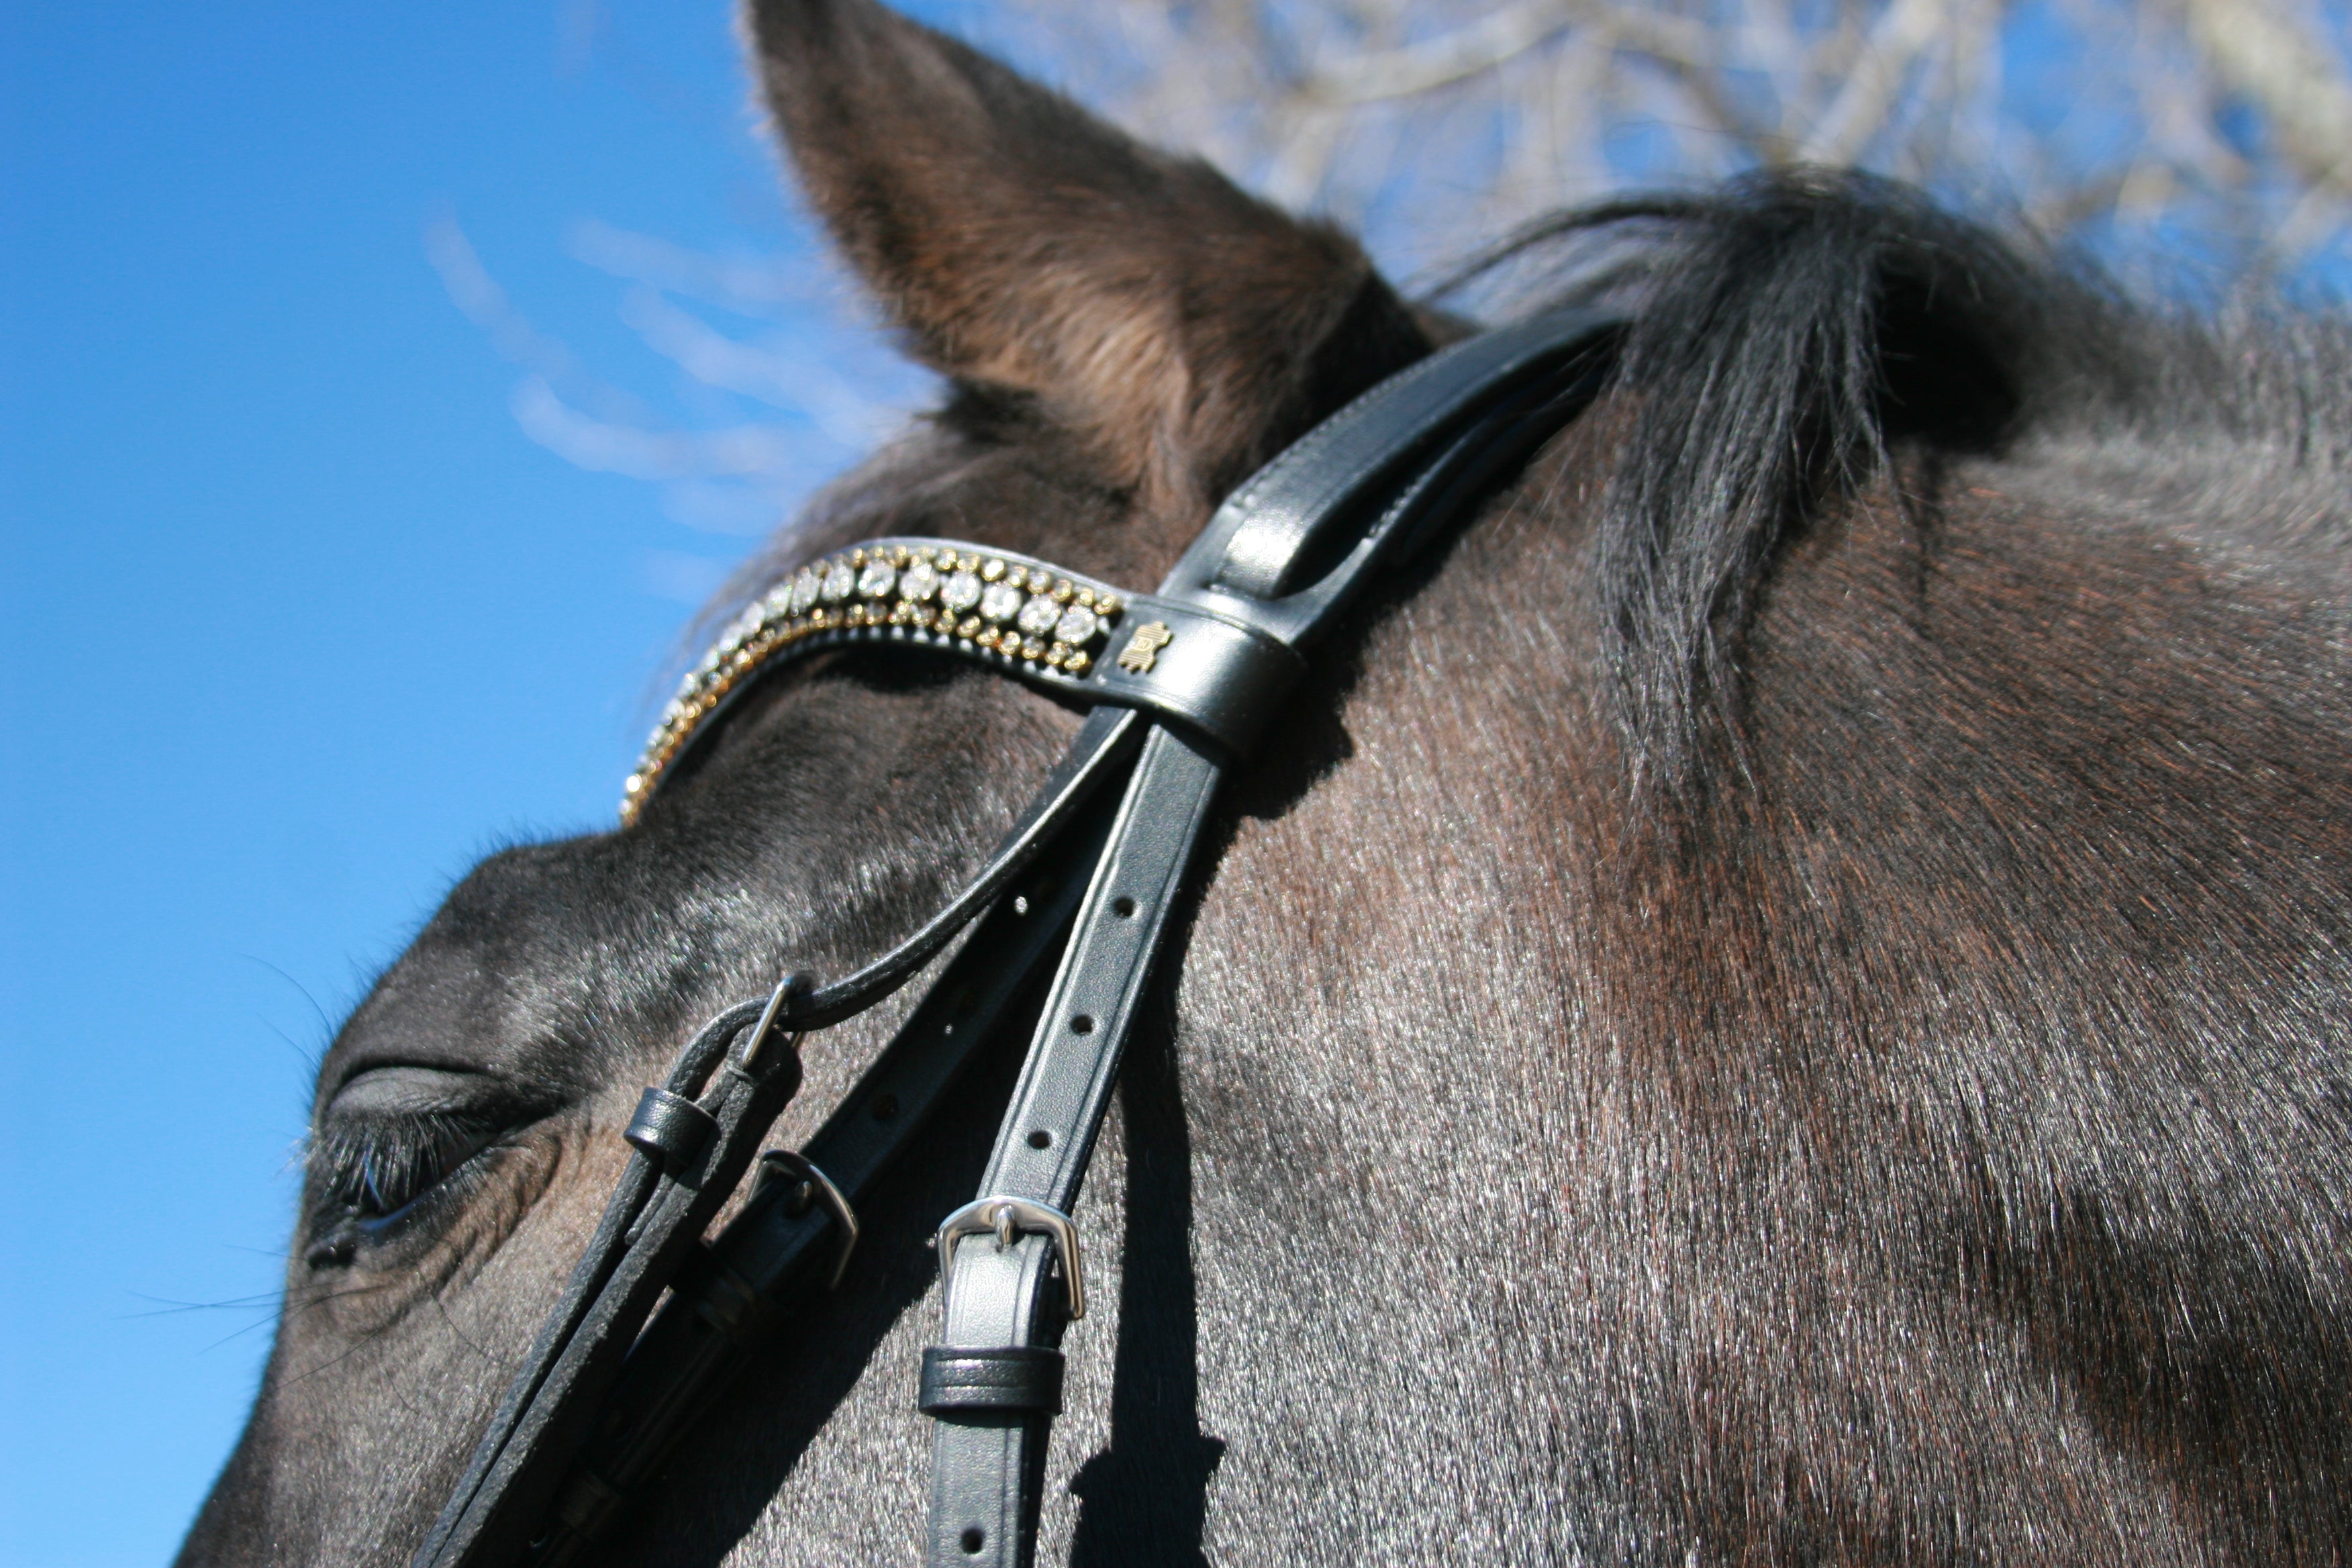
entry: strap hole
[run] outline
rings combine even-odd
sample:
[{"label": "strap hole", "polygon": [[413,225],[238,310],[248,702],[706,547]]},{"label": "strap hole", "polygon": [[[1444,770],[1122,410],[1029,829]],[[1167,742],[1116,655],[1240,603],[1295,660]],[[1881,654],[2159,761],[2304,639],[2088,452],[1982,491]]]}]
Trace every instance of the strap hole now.
[{"label": "strap hole", "polygon": [[986,1538],[983,1531],[977,1527],[967,1527],[961,1533],[960,1540],[961,1548],[969,1555],[979,1555],[985,1544]]},{"label": "strap hole", "polygon": [[1136,912],[1137,907],[1135,900],[1131,898],[1120,895],[1112,900],[1111,909],[1115,916],[1121,919],[1131,919]]},{"label": "strap hole", "polygon": [[1026,1142],[1031,1148],[1043,1151],[1051,1147],[1053,1141],[1052,1134],[1046,1130],[1039,1129],[1032,1131],[1028,1134]]},{"label": "strap hole", "polygon": [[1095,1020],[1088,1015],[1077,1015],[1071,1019],[1070,1027],[1073,1033],[1082,1036],[1091,1034],[1095,1026]]}]

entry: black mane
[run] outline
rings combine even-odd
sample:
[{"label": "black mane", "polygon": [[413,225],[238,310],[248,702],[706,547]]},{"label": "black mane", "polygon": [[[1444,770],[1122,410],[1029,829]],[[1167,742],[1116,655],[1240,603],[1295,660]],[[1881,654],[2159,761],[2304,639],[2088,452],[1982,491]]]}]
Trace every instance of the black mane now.
[{"label": "black mane", "polygon": [[1599,528],[1609,607],[1613,698],[1638,777],[1667,785],[1690,780],[1712,718],[1736,735],[1738,647],[1757,590],[1776,552],[1809,516],[1882,476],[1894,452],[1915,447],[1935,458],[1990,453],[2063,458],[2081,479],[2190,505],[2232,532],[2294,549],[2341,543],[2341,482],[2352,453],[2352,333],[2342,320],[2273,304],[2237,306],[2213,320],[2133,302],[2093,265],[1941,210],[1914,188],[1858,174],[1814,170],[1754,176],[1705,194],[1613,200],[1539,221],[1447,284],[1448,289],[1528,262],[1586,274],[1562,289],[1570,300],[1633,299],[1635,315],[1614,373],[1633,410]]}]

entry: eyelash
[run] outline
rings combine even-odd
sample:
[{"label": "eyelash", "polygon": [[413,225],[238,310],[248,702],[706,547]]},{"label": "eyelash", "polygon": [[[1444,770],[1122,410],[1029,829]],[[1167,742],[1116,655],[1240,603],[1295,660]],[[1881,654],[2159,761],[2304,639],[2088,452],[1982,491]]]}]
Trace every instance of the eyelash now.
[{"label": "eyelash", "polygon": [[320,1133],[310,1158],[322,1190],[322,1215],[331,1223],[347,1220],[371,1234],[404,1215],[418,1200],[473,1161],[502,1129],[496,1121],[473,1113],[427,1111],[394,1120],[370,1120],[332,1125]]}]

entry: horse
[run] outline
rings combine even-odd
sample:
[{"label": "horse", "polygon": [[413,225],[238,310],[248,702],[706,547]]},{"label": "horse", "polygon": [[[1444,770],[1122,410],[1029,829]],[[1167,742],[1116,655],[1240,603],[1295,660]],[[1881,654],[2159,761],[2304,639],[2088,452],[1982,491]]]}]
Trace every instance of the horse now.
[{"label": "horse", "polygon": [[[1059,1563],[2338,1563],[2352,1541],[2352,331],[2326,312],[2147,306],[2074,264],[1863,175],[1801,170],[1564,214],[1499,250],[1551,294],[1623,304],[1599,395],[1401,575],[1355,607],[1217,803],[1081,1204],[1094,1310],[1070,1331],[1066,1413],[1047,1458],[1039,1558]],[[799,969],[838,975],[901,938],[971,879],[1081,722],[1067,702],[917,649],[822,652],[755,683],[626,829],[504,849],[478,865],[344,1023],[321,1065],[282,1315],[252,1416],[181,1551],[184,1566],[407,1563],[464,1466],[631,1153],[616,1133],[700,1021]],[[746,29],[774,128],[842,256],[946,393],[940,407],[782,531],[713,609],[721,619],[824,551],[882,534],[965,537],[1134,586],[1156,582],[1234,486],[1352,397],[1475,329],[1386,282],[1346,233],[1281,212],[871,0],[749,0]],[[1018,1051],[993,1056],[867,1204],[845,1276],[767,1340],[597,1549],[609,1564],[902,1563],[919,1555],[929,1437],[912,1372],[940,1310],[929,1226],[969,1196]],[[805,1082],[774,1140],[805,1139],[905,1016],[919,988],[801,1045]]]}]

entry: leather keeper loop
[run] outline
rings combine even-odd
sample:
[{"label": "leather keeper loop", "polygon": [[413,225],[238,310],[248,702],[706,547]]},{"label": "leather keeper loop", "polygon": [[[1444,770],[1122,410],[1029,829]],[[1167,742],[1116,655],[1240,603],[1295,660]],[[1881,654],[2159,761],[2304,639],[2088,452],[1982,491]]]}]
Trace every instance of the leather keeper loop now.
[{"label": "leather keeper loop", "polygon": [[1249,755],[1263,730],[1306,672],[1305,659],[1288,644],[1241,622],[1180,601],[1140,595],[1132,600],[1119,632],[1112,637],[1087,689],[1099,700],[1137,705],[1190,724],[1236,755]]},{"label": "leather keeper loop", "polygon": [[976,1412],[1061,1413],[1065,1360],[1060,1351],[1037,1347],[966,1348],[932,1346],[923,1352],[918,1407],[927,1415],[938,1415]]},{"label": "leather keeper loop", "polygon": [[689,1164],[702,1151],[718,1130],[717,1119],[691,1100],[654,1086],[645,1090],[635,1116],[623,1133],[627,1142],[674,1170]]}]

